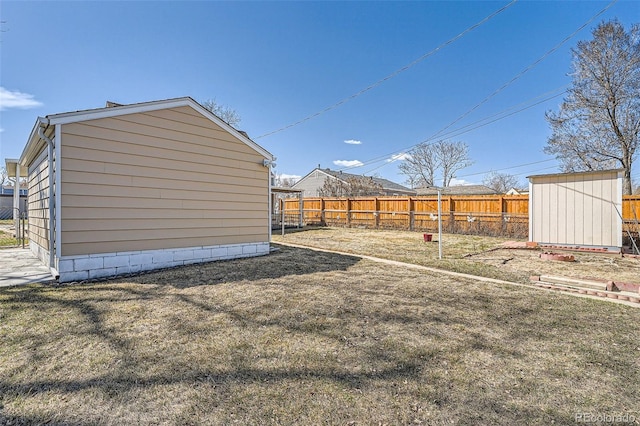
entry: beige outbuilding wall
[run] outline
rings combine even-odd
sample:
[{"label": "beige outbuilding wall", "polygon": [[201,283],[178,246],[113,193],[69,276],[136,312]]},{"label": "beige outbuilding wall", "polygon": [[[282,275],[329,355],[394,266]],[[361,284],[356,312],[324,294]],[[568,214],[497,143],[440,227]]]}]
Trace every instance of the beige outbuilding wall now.
[{"label": "beige outbuilding wall", "polygon": [[269,171],[262,163],[262,156],[208,119],[187,107],[176,108],[62,125],[62,189],[61,208],[62,256],[90,253],[115,252],[125,250],[147,250],[221,244],[231,244],[268,241]]},{"label": "beige outbuilding wall", "polygon": [[44,261],[48,260],[50,245],[50,227],[51,225],[49,207],[49,192],[50,194],[48,152],[45,146],[34,161],[29,167],[28,172],[28,192],[27,205],[29,221],[29,241],[33,251]]},{"label": "beige outbuilding wall", "polygon": [[87,279],[213,260],[261,255],[269,252],[270,228],[270,163],[274,160],[271,154],[189,98],[178,99],[58,114],[38,119],[20,161],[29,168],[29,208],[31,248],[58,273],[61,281]]},{"label": "beige outbuilding wall", "polygon": [[530,176],[530,213],[529,239],[538,243],[577,246],[622,247],[622,221],[621,217],[622,195],[622,174],[620,170]]}]

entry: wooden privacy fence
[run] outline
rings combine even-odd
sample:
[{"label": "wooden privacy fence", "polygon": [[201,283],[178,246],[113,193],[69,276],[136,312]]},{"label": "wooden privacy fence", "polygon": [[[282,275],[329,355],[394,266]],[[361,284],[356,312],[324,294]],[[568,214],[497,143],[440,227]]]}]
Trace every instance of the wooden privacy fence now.
[{"label": "wooden privacy fence", "polygon": [[[437,197],[360,197],[356,198],[304,198],[303,203],[303,222],[308,225],[319,225],[414,230],[436,232],[438,228],[438,206]],[[526,237],[528,230],[528,196],[443,196],[441,200],[443,232],[455,233],[491,235],[507,235],[515,237]],[[285,199],[285,214],[296,214],[299,210],[298,199]]]},{"label": "wooden privacy fence", "polygon": [[[303,223],[307,225],[319,225],[395,229],[437,232],[438,226],[438,207],[437,196],[421,197],[395,197],[320,198],[304,198],[302,211]],[[503,236],[518,238],[527,238],[528,232],[529,214],[528,210],[529,199],[528,195],[479,195],[477,196],[442,196],[441,201],[443,232],[452,233]],[[624,196],[622,213],[625,233],[628,229],[636,236],[639,230],[637,224],[640,219],[640,196]],[[285,216],[299,215],[300,208],[298,199],[284,199]]]}]

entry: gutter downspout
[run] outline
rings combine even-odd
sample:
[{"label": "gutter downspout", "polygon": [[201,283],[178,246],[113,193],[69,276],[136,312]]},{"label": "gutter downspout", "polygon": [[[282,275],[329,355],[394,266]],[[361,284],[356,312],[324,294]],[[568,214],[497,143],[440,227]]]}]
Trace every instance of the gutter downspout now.
[{"label": "gutter downspout", "polygon": [[273,205],[272,182],[272,174],[271,167],[270,163],[267,164],[268,174],[268,211],[269,209],[268,218],[268,243],[271,244],[272,240],[272,228],[273,224],[272,219]]},{"label": "gutter downspout", "polygon": [[263,159],[263,166],[267,168],[268,172],[268,234],[268,242],[271,243],[272,233],[272,214],[274,206],[273,207],[272,184],[272,168],[275,167],[275,163],[276,157],[270,156],[272,157]]},{"label": "gutter downspout", "polygon": [[54,245],[55,233],[54,225],[56,222],[54,217],[55,215],[54,178],[54,142],[49,138],[44,133],[49,126],[49,118],[39,118],[40,123],[38,130],[38,136],[47,142],[48,152],[47,161],[48,159],[49,197],[49,265],[52,275],[57,278],[59,277],[59,273],[55,267],[55,243]]},{"label": "gutter downspout", "polygon": [[19,232],[20,234],[20,176],[21,174],[20,163],[18,160],[16,163],[16,183],[14,187],[13,202],[13,211],[14,227],[16,235],[16,241],[19,242],[20,237]]}]

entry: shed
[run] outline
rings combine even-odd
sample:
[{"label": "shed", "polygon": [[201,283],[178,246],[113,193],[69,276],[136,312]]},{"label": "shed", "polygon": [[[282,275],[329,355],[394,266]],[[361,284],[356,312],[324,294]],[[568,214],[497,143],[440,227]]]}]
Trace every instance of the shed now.
[{"label": "shed", "polygon": [[606,170],[575,173],[565,173],[529,176],[529,240],[541,244],[607,248],[618,252],[622,246],[622,219],[621,215],[622,199],[622,170]]},{"label": "shed", "polygon": [[269,253],[270,227],[270,165],[274,159],[269,152],[190,98],[186,97],[127,105],[109,103],[103,108],[50,115],[37,119],[20,159],[20,166],[27,168],[29,185],[28,199],[30,248],[48,265],[61,282],[96,278],[214,260],[263,255]]}]

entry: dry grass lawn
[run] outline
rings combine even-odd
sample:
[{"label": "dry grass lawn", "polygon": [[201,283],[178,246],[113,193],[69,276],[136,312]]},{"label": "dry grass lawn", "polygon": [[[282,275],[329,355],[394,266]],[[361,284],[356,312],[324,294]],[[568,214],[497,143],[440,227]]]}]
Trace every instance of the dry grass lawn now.
[{"label": "dry grass lawn", "polygon": [[[571,252],[577,261],[571,263],[540,260],[539,255],[543,250],[520,250],[499,248],[507,240],[503,238],[448,234],[443,235],[443,260],[438,259],[438,242],[425,243],[422,234],[418,232],[356,229],[352,228],[318,228],[312,230],[288,233],[283,237],[274,234],[274,241],[299,244],[312,247],[327,248],[349,253],[356,253],[454,271],[524,283],[533,275],[552,275],[588,279],[600,279],[636,283],[640,283],[640,259],[611,254],[597,254],[581,252]],[[432,236],[437,241],[437,233]]]},{"label": "dry grass lawn", "polygon": [[368,425],[425,424],[574,424],[576,413],[640,416],[640,309],[511,285],[490,284],[361,260],[356,257],[282,247],[281,251],[265,257],[197,265],[106,282],[58,287],[35,286],[0,289],[0,424],[95,425],[161,424],[166,425],[203,424],[209,425],[318,424]]}]

